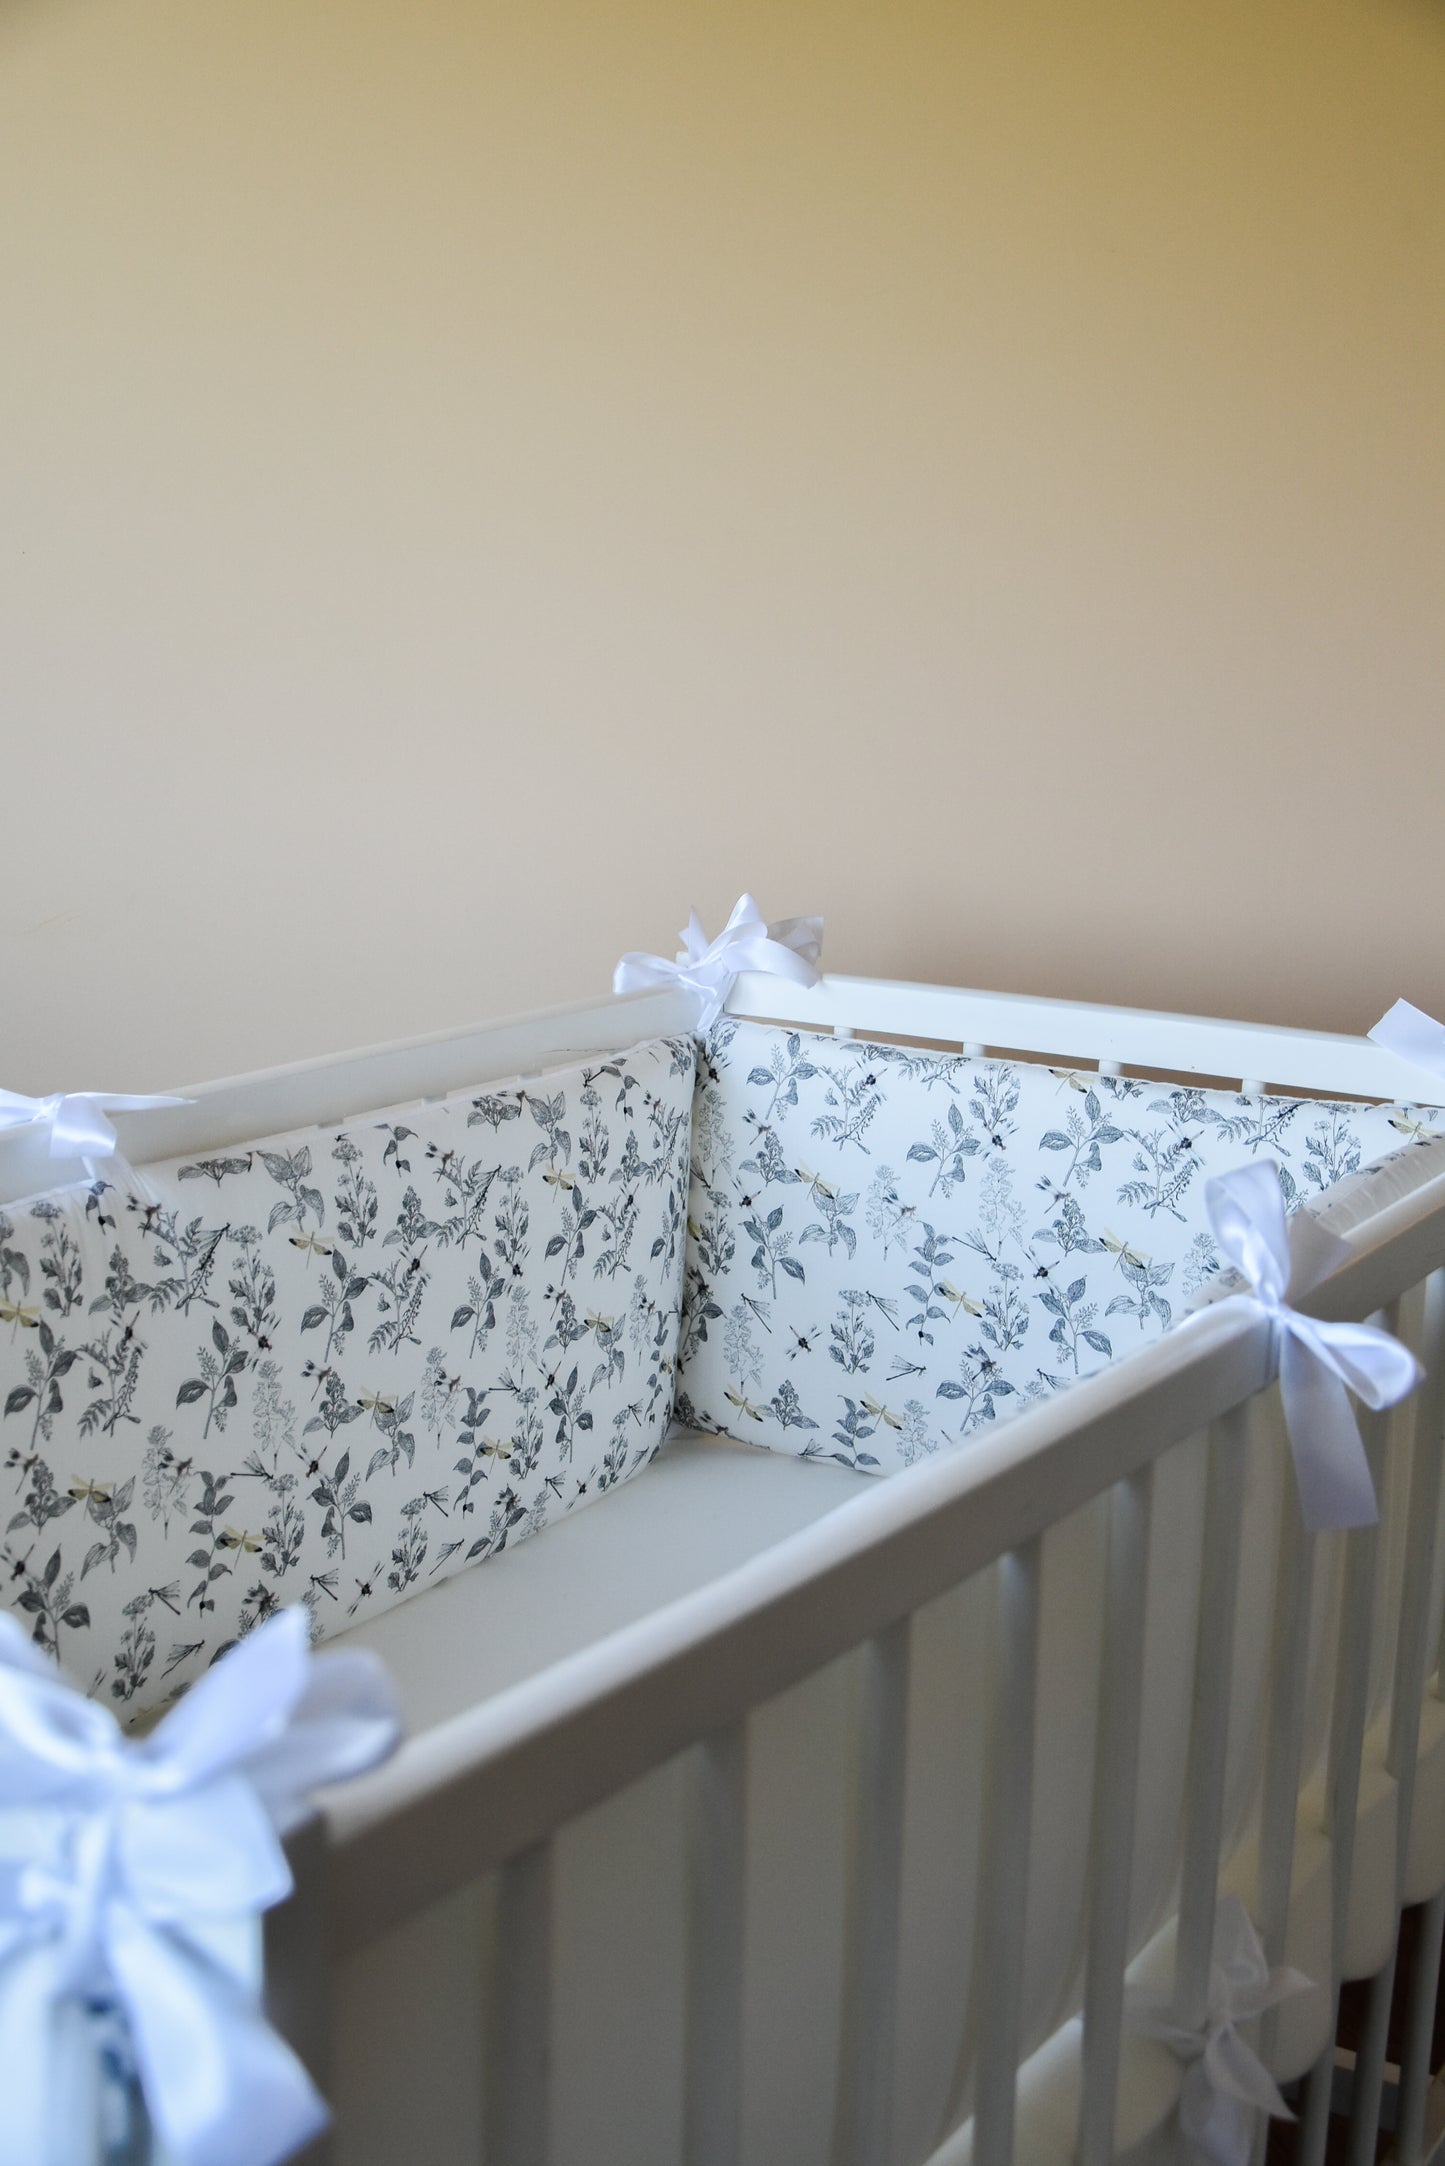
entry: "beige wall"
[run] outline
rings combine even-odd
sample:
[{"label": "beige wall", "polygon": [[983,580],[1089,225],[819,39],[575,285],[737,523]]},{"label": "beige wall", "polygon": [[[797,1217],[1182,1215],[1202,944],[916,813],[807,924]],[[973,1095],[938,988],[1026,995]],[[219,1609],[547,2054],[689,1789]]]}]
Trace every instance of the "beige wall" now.
[{"label": "beige wall", "polygon": [[620,948],[670,942],[691,900],[716,921],[745,883],[775,912],[823,909],[837,967],[1360,1029],[1400,991],[1445,1013],[1441,818],[1445,779],[1445,12],[1410,0],[853,0],[0,0],[0,1080],[18,1087],[163,1084],[574,995],[602,985]]}]

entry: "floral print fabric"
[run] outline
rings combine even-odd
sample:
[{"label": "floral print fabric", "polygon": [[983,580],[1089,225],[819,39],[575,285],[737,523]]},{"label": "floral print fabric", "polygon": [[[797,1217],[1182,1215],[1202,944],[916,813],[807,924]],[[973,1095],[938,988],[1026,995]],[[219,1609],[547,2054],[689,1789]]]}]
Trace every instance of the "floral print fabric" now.
[{"label": "floral print fabric", "polygon": [[693,1043],[662,1039],[532,1083],[146,1170],[144,1198],[103,1183],[58,1191],[0,1210],[0,1483],[4,1601],[91,1691],[138,1711],[163,1701],[277,1605],[302,1600],[323,1633],[465,1568],[638,1471],[660,1446],[671,1411],[681,1299]]},{"label": "floral print fabric", "polygon": [[1203,1203],[1204,1178],[1263,1152],[1277,1159],[1291,1208],[1374,1159],[1445,1129],[1445,1112],[1237,1094],[854,1041],[723,1019],[700,1052],[677,1413],[690,1426],[880,1474],[914,1462],[1112,1362],[1164,1329],[1220,1268]]}]

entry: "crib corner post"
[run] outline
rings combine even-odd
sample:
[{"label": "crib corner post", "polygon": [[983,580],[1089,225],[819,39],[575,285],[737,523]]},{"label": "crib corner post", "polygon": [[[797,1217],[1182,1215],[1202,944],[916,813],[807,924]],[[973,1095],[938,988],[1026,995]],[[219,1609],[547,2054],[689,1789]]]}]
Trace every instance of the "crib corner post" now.
[{"label": "crib corner post", "polygon": [[[264,2002],[267,2020],[294,2050],[324,2097],[333,2097],[331,1969],[332,1956],[327,1882],[326,1822],[314,1812],[286,1837],[284,1846],[293,1877],[291,1896],[268,1912],[263,1920]],[[333,2132],[329,2127],[295,2156],[295,2166],[335,2166],[336,2150]]]}]

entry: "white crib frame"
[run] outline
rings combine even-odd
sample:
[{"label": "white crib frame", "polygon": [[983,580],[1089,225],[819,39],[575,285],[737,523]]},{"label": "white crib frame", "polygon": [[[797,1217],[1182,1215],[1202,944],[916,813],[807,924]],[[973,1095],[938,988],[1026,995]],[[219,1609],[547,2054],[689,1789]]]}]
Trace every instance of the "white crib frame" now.
[{"label": "white crib frame", "polygon": [[[1149,1554],[1152,1467],[1166,1450],[1208,1429],[1207,1495],[1176,1983],[1180,2011],[1203,2015],[1216,1894],[1245,1442],[1272,1369],[1265,1322],[1217,1310],[951,1455],[876,1486],[726,1575],[408,1742],[388,1766],[330,1798],[293,1846],[298,1892],[268,1921],[271,2006],[326,2088],[329,2067],[327,1993],[332,1967],[494,1868],[500,1878],[492,1960],[506,1984],[487,2045],[486,2166],[548,2166],[547,2040],[552,1837],[571,1820],[675,1756],[696,1747],[685,2069],[685,2166],[734,2166],[739,2154],[746,1728],[750,1711],[854,1648],[867,1649],[859,1838],[843,2066],[852,2071],[834,2135],[837,2166],[884,2166],[889,2117],[903,1815],[902,1780],[912,1613],[988,1565],[1000,1565],[979,1936],[991,1992],[982,1997],[972,2159],[981,2166],[1013,2159],[1042,1538],[1047,1528],[1107,1491],[1110,1549],[1087,1950],[1079,2166],[1112,2159],[1142,1672],[1139,1623]],[[1363,1039],[943,988],[831,977],[809,994],[768,977],[747,977],[734,988],[733,1012],[809,1027],[1162,1072],[1393,1101],[1429,1097],[1430,1079]],[[692,1026],[691,996],[665,991],[608,1000],[201,1088],[191,1106],[119,1119],[122,1146],[136,1164],[427,1097]],[[1405,1858],[1422,1697],[1445,1677],[1442,1651],[1425,1646],[1445,1421],[1445,1174],[1349,1236],[1351,1255],[1306,1304],[1321,1317],[1390,1315],[1407,1290],[1426,1282],[1427,1385],[1393,1420],[1419,1422],[1387,1762],[1398,1781],[1399,1859]],[[1271,1961],[1282,1956],[1296,1825],[1312,1539],[1289,1513],[1278,1563],[1258,1921]],[[1348,1892],[1368,1689],[1376,1537],[1350,1535],[1342,1645],[1333,1685],[1328,1805],[1338,1919]],[[1393,2155],[1404,2166],[1445,2159],[1445,2134],[1427,2138],[1429,2022],[1445,1907],[1439,1895],[1425,1911]],[[1368,2033],[1355,2070],[1351,2162],[1374,2156],[1394,1961],[1371,1986]],[[1322,2161],[1333,2074],[1332,2048],[1306,2082],[1301,2160]],[[0,1139],[0,1199],[55,1179],[25,1135]],[[1383,1450],[1386,1421],[1367,1423],[1369,1450]]]}]

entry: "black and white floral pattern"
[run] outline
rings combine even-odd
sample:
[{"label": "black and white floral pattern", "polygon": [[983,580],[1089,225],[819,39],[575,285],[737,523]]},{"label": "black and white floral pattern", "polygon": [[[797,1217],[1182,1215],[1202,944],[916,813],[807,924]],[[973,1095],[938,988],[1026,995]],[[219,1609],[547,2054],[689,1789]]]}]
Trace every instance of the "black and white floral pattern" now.
[{"label": "black and white floral pattern", "polygon": [[1219,1268],[1203,1202],[1204,1179],[1264,1151],[1279,1161],[1290,1206],[1321,1193],[1365,1163],[1445,1129],[1445,1111],[1242,1095],[819,1036],[723,1019],[700,1051],[677,1413],[691,1426],[876,1473],[906,1465],[1116,1360],[1163,1330]]},{"label": "black and white floral pattern", "polygon": [[532,1083],[146,1170],[147,1200],[106,1183],[51,1192],[0,1214],[0,1518],[3,1598],[82,1683],[135,1712],[163,1701],[277,1605],[303,1600],[323,1633],[489,1556],[640,1469],[660,1446],[672,1407],[695,1052],[690,1040],[659,1040]]}]

